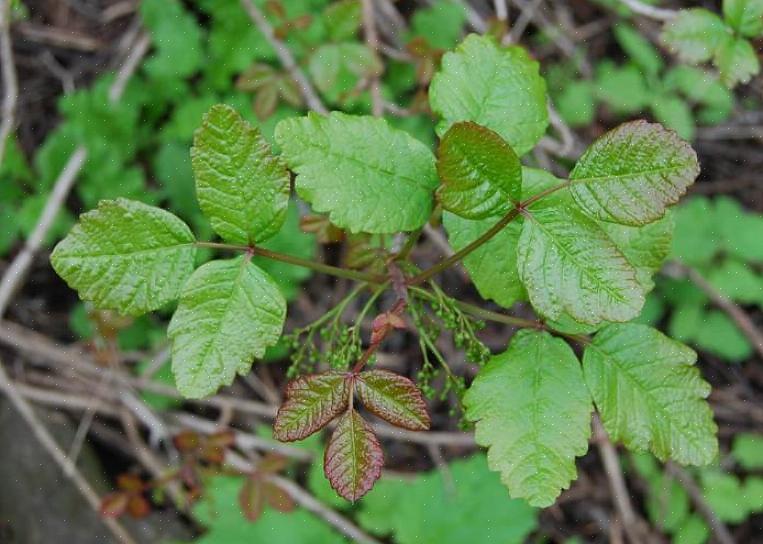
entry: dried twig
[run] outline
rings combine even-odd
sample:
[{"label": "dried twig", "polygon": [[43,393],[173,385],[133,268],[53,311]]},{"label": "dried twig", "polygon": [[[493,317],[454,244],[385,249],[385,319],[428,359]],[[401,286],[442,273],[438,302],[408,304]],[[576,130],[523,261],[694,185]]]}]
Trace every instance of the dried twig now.
[{"label": "dried twig", "polygon": [[662,272],[669,277],[678,278],[688,278],[702,291],[708,296],[712,302],[730,317],[753,346],[760,356],[763,357],[763,334],[757,327],[748,314],[739,306],[720,292],[711,284],[695,269],[677,261],[669,261],[663,268]]},{"label": "dried twig", "polygon": [[504,21],[504,22],[508,20],[508,11],[507,0],[494,0],[493,2],[496,18],[500,21]]},{"label": "dried twig", "polygon": [[520,9],[520,14],[511,28],[508,34],[504,36],[503,43],[505,45],[512,43],[518,43],[530,22],[532,21],[534,13],[539,6],[542,0],[531,0],[531,2],[527,4]]},{"label": "dried twig", "polygon": [[734,544],[735,541],[728,529],[711,508],[704,498],[702,492],[688,472],[681,467],[672,462],[668,461],[665,466],[666,470],[682,485],[691,499],[695,507],[708,523],[720,544]]},{"label": "dried twig", "polygon": [[105,44],[97,39],[68,30],[51,26],[40,25],[27,22],[20,22],[16,29],[28,40],[63,48],[86,52],[92,52],[103,48]]},{"label": "dried twig", "polygon": [[639,544],[648,542],[644,526],[641,522],[631,502],[627,487],[621,470],[616,450],[606,433],[597,415],[593,417],[594,439],[600,454],[609,483],[615,505],[621,519],[626,534],[631,544]]},{"label": "dried twig", "polygon": [[4,90],[4,95],[2,107],[2,120],[0,124],[0,164],[2,164],[7,141],[15,125],[15,114],[18,97],[18,84],[12,48],[10,33],[10,25],[11,11],[10,6],[11,0],[0,0],[0,62],[2,66],[2,74]]},{"label": "dried twig", "polygon": [[487,31],[488,27],[487,21],[481,16],[467,0],[456,0],[459,4],[463,6],[465,10],[468,24],[472,27],[472,29],[479,33],[484,33]]},{"label": "dried twig", "polygon": [[[363,26],[366,43],[369,49],[375,54],[377,54],[379,43],[374,13],[374,6],[372,0],[362,0],[362,6]],[[378,74],[371,77],[369,85],[370,89],[372,108],[372,114],[375,116],[381,116],[384,111],[384,105],[382,99]]]},{"label": "dried twig", "polygon": [[276,36],[272,27],[258,7],[256,6],[252,0],[241,0],[241,4],[254,23],[262,33],[273,48],[281,63],[298,86],[303,97],[308,107],[317,112],[323,114],[327,114],[328,110],[322,102],[309,80],[300,68],[290,50]]},{"label": "dried twig", "polygon": [[[58,345],[45,336],[37,332],[7,321],[0,321],[0,343],[13,348],[32,359],[41,359],[65,370],[76,371],[87,375],[92,379],[98,379],[103,373],[114,374],[113,383],[126,383],[132,387],[173,398],[183,398],[177,390],[173,387],[128,376],[106,368],[98,368],[88,354],[74,347],[64,347]],[[463,432],[432,431],[424,433],[404,430],[382,423],[373,423],[373,429],[378,435],[386,438],[425,445],[432,444],[457,447],[474,447],[474,438],[472,434]],[[276,416],[276,406],[222,394],[202,399],[184,399],[186,402],[220,409],[229,407],[241,413],[251,414],[270,420]]]},{"label": "dried twig", "polygon": [[674,10],[656,7],[643,3],[638,0],[621,0],[619,1],[636,13],[656,20],[667,21],[674,19],[678,12]]}]

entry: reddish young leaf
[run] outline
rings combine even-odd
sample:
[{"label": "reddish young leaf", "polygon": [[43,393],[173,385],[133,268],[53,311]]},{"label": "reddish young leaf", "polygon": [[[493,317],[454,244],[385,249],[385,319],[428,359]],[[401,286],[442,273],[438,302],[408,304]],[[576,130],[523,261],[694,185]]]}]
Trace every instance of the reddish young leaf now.
[{"label": "reddish young leaf", "polygon": [[182,482],[189,488],[193,489],[199,486],[199,478],[194,465],[189,463],[186,463],[181,466],[179,473],[179,476]]},{"label": "reddish young leaf", "polygon": [[383,370],[370,370],[360,374],[356,380],[356,390],[362,402],[369,411],[392,424],[409,430],[428,430],[431,422],[423,396],[420,391],[411,380],[395,373]]},{"label": "reddish young leaf", "polygon": [[229,429],[219,431],[212,434],[207,437],[208,443],[216,446],[224,448],[228,448],[232,447],[235,443],[236,436],[234,432]]},{"label": "reddish young leaf", "polygon": [[293,511],[295,507],[294,501],[292,499],[284,490],[273,483],[265,481],[263,484],[263,490],[266,502],[273,508],[281,512],[286,513]]},{"label": "reddish young leaf", "polygon": [[118,488],[126,491],[139,492],[143,491],[144,487],[144,483],[142,479],[136,475],[124,473],[117,476],[117,486]]},{"label": "reddish young leaf", "polygon": [[127,506],[128,513],[134,518],[139,519],[147,516],[151,510],[151,505],[147,499],[140,495],[134,495],[129,498]]},{"label": "reddish young leaf", "polygon": [[104,517],[116,518],[122,515],[126,510],[129,500],[129,494],[125,492],[114,492],[116,493],[111,493],[105,496],[101,499],[100,510],[101,515]]},{"label": "reddish young leaf", "polygon": [[261,516],[264,506],[264,502],[263,483],[261,479],[257,477],[248,477],[244,483],[239,494],[239,503],[245,518],[251,522],[255,522]]},{"label": "reddish young leaf", "polygon": [[299,377],[290,382],[286,389],[286,401],[279,409],[274,424],[274,436],[280,441],[293,441],[303,439],[321,429],[345,409],[348,402],[348,390],[346,382],[348,374],[344,372],[332,371],[325,373]]},{"label": "reddish young leaf", "polygon": [[257,463],[256,470],[259,473],[274,474],[279,472],[286,468],[288,462],[288,458],[275,454],[267,454]]},{"label": "reddish young leaf", "polygon": [[184,430],[172,438],[175,446],[180,452],[187,453],[197,449],[200,445],[201,439],[200,435],[194,431]]},{"label": "reddish young leaf", "polygon": [[390,312],[385,312],[379,315],[372,321],[372,329],[371,344],[378,344],[393,329],[402,329],[406,327],[405,321],[397,314]]},{"label": "reddish young leaf", "polygon": [[355,410],[350,410],[341,417],[327,446],[324,458],[324,471],[333,489],[341,496],[347,500],[354,502],[368,492],[380,476],[384,460],[380,444],[370,427]]},{"label": "reddish young leaf", "polygon": [[207,443],[201,451],[200,458],[205,461],[211,464],[216,465],[222,464],[224,462],[226,449],[222,447]]}]

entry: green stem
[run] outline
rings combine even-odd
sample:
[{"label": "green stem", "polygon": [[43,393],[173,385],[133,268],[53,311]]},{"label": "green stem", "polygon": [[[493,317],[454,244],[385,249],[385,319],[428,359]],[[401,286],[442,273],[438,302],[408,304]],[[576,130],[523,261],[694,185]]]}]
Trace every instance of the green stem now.
[{"label": "green stem", "polygon": [[408,281],[408,285],[412,286],[421,284],[437,274],[455,264],[490,240],[517,217],[521,213],[528,207],[545,197],[553,193],[569,186],[571,182],[568,180],[549,188],[548,188],[518,204],[487,231],[475,240],[450,257],[443,260],[415,276]]},{"label": "green stem", "polygon": [[520,203],[517,207],[521,210],[527,208],[536,202],[549,195],[562,189],[566,188],[570,186],[571,182],[570,180],[566,180],[566,181],[548,188],[530,197],[526,200]]},{"label": "green stem", "polygon": [[386,279],[379,276],[363,272],[334,266],[307,260],[255,246],[254,247],[211,242],[195,242],[196,247],[248,252],[253,255],[258,255],[273,260],[311,269],[317,272],[323,273],[337,277],[375,284],[383,283]]},{"label": "green stem", "polygon": [[395,256],[395,260],[398,261],[404,260],[408,257],[421,235],[423,231],[423,227],[409,234],[407,238],[404,246],[399,253]]},{"label": "green stem", "polygon": [[419,285],[444,270],[456,263],[491,239],[519,215],[519,208],[514,208],[505,215],[494,225],[487,231],[478,238],[451,256],[443,260],[415,276],[408,281],[409,286]]}]

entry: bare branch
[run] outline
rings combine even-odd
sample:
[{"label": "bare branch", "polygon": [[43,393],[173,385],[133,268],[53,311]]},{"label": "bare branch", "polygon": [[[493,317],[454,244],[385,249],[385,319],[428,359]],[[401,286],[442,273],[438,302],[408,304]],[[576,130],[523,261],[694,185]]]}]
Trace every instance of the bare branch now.
[{"label": "bare branch", "polygon": [[[362,11],[364,32],[366,43],[369,49],[376,55],[378,51],[379,43],[372,0],[362,0]],[[372,106],[372,115],[379,117],[384,114],[384,105],[382,99],[378,75],[374,75],[370,81],[370,90]]]},{"label": "bare branch", "polygon": [[669,21],[675,18],[678,12],[670,9],[659,8],[643,3],[638,0],[620,0],[621,3],[625,5],[637,14],[657,20],[664,21]]},{"label": "bare branch", "polygon": [[594,439],[600,454],[610,486],[614,502],[629,541],[633,544],[639,544],[649,542],[648,538],[645,534],[645,529],[632,504],[619,462],[616,450],[606,433],[596,413],[593,419]]},{"label": "bare branch", "polygon": [[2,164],[7,140],[14,128],[16,107],[18,96],[18,85],[10,34],[11,0],[0,0],[0,62],[2,66],[2,76],[5,93],[2,108],[2,120],[0,124],[0,164]]}]

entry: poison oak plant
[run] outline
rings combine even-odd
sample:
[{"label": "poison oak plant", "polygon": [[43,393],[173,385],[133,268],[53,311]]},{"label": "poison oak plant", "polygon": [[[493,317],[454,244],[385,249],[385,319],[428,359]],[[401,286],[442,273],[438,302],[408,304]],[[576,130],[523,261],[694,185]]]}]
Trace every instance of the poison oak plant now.
[{"label": "poison oak plant", "polygon": [[[444,57],[428,91],[432,110],[440,117],[437,158],[425,145],[381,119],[336,112],[282,120],[274,133],[282,154],[274,155],[262,136],[225,105],[211,107],[196,135],[191,153],[199,203],[222,242],[197,241],[183,221],[161,209],[128,200],[105,201],[86,214],[52,253],[53,267],[86,301],[135,316],[180,299],[167,331],[173,342],[172,363],[178,389],[189,398],[207,396],[249,369],[281,337],[287,306],[273,279],[251,261],[257,255],[358,281],[358,288],[311,327],[295,333],[315,359],[311,333],[319,326],[326,330],[331,370],[298,376],[289,384],[273,430],[280,440],[300,440],[335,421],[323,467],[335,491],[351,501],[363,496],[379,477],[384,456],[372,428],[360,415],[360,406],[392,424],[411,430],[426,430],[431,424],[420,389],[405,376],[367,367],[384,338],[413,323],[421,339],[424,379],[440,363],[455,391],[462,392],[466,418],[476,424],[476,440],[487,448],[490,468],[499,471],[512,496],[526,498],[532,505],[549,506],[575,476],[575,458],[586,453],[594,404],[610,436],[633,450],[651,450],[657,457],[689,464],[707,464],[717,455],[716,427],[705,399],[710,390],[694,366],[695,352],[651,328],[627,322],[639,315],[656,270],[669,250],[673,222],[667,212],[699,174],[696,156],[689,145],[659,125],[638,121],[621,125],[591,144],[565,181],[520,163],[519,157],[533,148],[548,127],[545,85],[533,60],[520,47],[501,48],[490,38],[472,35]],[[408,241],[398,253],[384,249],[383,267],[373,272],[308,262],[260,246],[283,226],[289,198],[290,171],[299,196],[340,229],[369,236],[408,232]],[[437,274],[461,260],[482,296],[506,307],[528,299],[540,319],[526,320],[486,310],[448,297],[433,281]],[[456,254],[421,271],[409,256],[418,234],[432,214],[436,201],[444,208],[444,223]],[[390,289],[398,302],[374,318],[369,346],[361,350],[358,328],[343,329],[336,323],[350,300],[364,290],[371,294],[357,321],[367,315],[382,292]],[[471,361],[484,366],[469,388],[453,374],[433,341],[446,328]],[[522,326],[503,353],[491,357],[476,335],[482,318]],[[212,260],[194,270],[195,252],[202,247],[241,253],[238,257]],[[567,341],[582,345],[582,366]]]}]

